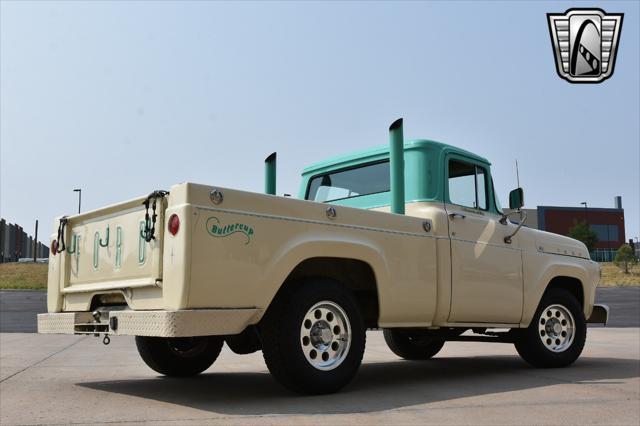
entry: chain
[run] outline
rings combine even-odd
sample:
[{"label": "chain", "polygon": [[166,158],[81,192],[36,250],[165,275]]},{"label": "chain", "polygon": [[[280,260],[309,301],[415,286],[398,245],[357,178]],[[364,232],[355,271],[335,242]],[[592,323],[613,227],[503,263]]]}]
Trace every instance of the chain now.
[{"label": "chain", "polygon": [[[157,203],[157,199],[160,198],[160,199],[169,194],[169,191],[160,190],[156,190],[147,197],[143,203],[145,207],[145,223],[144,228],[141,232],[141,236],[147,243],[155,239],[155,227],[157,216],[156,211]],[[153,214],[149,215],[149,208],[151,204],[152,213]]]},{"label": "chain", "polygon": [[55,251],[60,252],[64,252],[66,248],[65,239],[64,241],[65,228],[68,221],[68,217],[64,216],[59,220],[59,226],[58,228],[56,244],[58,244],[57,250]]}]

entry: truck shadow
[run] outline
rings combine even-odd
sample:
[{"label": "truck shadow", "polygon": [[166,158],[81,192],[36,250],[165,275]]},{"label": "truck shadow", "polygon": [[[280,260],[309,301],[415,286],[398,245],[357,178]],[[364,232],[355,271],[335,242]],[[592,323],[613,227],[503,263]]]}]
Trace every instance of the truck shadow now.
[{"label": "truck shadow", "polygon": [[178,379],[161,377],[149,379],[106,381],[77,384],[90,389],[155,400],[218,413],[235,415],[292,414],[337,414],[374,412],[428,403],[551,386],[559,384],[572,384],[577,387],[621,383],[621,380],[640,377],[640,363],[632,359],[600,358],[581,358],[573,366],[562,369],[532,369],[515,356],[480,356],[467,358],[439,358],[422,362],[398,361],[363,364],[355,380],[338,394],[318,396],[299,396],[280,387],[268,373],[207,373],[194,378]]}]

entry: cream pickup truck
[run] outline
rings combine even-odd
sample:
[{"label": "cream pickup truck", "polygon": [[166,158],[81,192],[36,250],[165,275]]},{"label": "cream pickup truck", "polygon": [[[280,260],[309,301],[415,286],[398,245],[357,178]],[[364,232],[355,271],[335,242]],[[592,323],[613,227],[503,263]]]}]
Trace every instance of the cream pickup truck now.
[{"label": "cream pickup truck", "polygon": [[457,148],[428,140],[404,141],[401,118],[389,127],[390,145],[316,164],[303,170],[299,199],[275,196],[275,154],[266,159],[265,195],[187,182],[100,210],[56,219],[48,275],[48,313],[38,315],[39,333],[89,334],[109,336],[133,335],[143,361],[156,372],[171,376],[189,376],[203,372],[216,360],[225,342],[234,353],[244,354],[262,350],[268,369],[281,384],[300,393],[325,393],[337,391],[352,379],[362,361],[367,330],[382,328],[389,349],[403,359],[426,360],[436,355],[447,341],[512,342],[523,359],[535,367],[563,367],[575,362],[584,347],[588,322],[606,323],[609,308],[593,304],[600,271],[581,241],[524,227],[522,189],[513,190],[508,198],[519,224],[500,208],[487,159]]}]

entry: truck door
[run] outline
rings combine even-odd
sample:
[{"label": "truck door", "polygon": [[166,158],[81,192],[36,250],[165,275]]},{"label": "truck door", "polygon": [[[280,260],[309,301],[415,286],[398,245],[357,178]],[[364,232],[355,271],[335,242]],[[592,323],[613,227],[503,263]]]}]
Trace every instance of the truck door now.
[{"label": "truck door", "polygon": [[493,199],[493,191],[487,165],[461,156],[449,155],[446,160],[445,173],[445,207],[448,216],[451,251],[451,306],[449,322],[466,322],[519,323],[522,315],[523,298],[522,256],[516,235],[511,244],[504,243],[504,237],[512,232],[515,226],[509,223],[504,225],[499,222],[500,215],[492,211]]}]

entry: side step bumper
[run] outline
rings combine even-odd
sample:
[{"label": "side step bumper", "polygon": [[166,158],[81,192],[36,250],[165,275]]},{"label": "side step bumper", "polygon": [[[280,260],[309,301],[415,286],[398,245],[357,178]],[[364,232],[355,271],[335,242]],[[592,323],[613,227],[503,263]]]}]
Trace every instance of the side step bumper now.
[{"label": "side step bumper", "polygon": [[595,323],[602,324],[606,325],[608,321],[609,311],[609,307],[606,305],[594,304],[592,313],[587,322],[590,323]]},{"label": "side step bumper", "polygon": [[250,308],[244,309],[209,309],[166,311],[138,311],[126,310],[103,312],[97,322],[90,312],[70,312],[37,314],[38,333],[47,334],[100,334],[169,337],[187,337],[207,335],[231,335],[241,333],[249,324],[254,324],[262,313],[262,309]]}]

